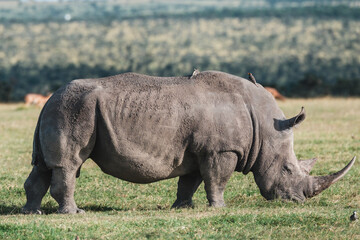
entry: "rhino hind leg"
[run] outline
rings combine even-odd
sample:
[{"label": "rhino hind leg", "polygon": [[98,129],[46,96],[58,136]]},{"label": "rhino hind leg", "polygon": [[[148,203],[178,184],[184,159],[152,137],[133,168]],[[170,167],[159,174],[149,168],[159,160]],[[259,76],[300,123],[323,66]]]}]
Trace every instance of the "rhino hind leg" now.
[{"label": "rhino hind leg", "polygon": [[220,152],[222,153],[212,154],[207,157],[202,162],[200,166],[200,171],[205,185],[205,189],[210,207],[224,207],[225,205],[223,196],[226,185],[231,176],[235,169],[237,161],[237,155],[232,152]]},{"label": "rhino hind leg", "polygon": [[200,172],[196,172],[182,176],[179,177],[177,194],[177,198],[171,208],[182,208],[193,207],[193,205],[192,198],[194,193],[195,193],[202,181],[202,176],[201,178]]},{"label": "rhino hind leg", "polygon": [[76,176],[78,169],[70,169],[62,167],[58,167],[53,169],[52,174],[50,192],[51,196],[58,202],[59,206],[58,213],[64,213],[62,214],[71,213],[84,213],[84,210],[78,208],[75,202],[74,198],[75,184]]},{"label": "rhino hind leg", "polygon": [[29,176],[25,182],[24,186],[26,194],[27,201],[25,205],[21,211],[25,214],[42,214],[42,211],[40,209],[41,202],[44,196],[49,188],[51,179],[51,170],[42,170],[38,168],[40,167],[34,166]]}]

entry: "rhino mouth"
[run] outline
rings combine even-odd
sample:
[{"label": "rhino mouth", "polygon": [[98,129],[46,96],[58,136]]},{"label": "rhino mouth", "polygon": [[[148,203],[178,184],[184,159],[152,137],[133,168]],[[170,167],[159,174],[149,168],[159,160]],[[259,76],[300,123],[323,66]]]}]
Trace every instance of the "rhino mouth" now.
[{"label": "rhino mouth", "polygon": [[305,195],[303,194],[296,193],[292,193],[292,195],[287,199],[294,202],[296,202],[301,203],[305,201],[306,199]]}]

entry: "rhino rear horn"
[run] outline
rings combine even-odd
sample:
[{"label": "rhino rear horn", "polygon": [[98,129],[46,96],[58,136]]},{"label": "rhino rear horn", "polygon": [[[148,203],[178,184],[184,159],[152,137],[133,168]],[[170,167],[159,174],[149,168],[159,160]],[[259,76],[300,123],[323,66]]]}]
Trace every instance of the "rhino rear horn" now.
[{"label": "rhino rear horn", "polygon": [[356,157],[352,157],[354,158],[341,170],[335,173],[325,176],[319,176],[311,177],[313,181],[312,182],[312,186],[309,187],[312,188],[310,192],[308,191],[306,195],[307,195],[308,198],[314,196],[318,194],[329,187],[332,184],[336,182],[342,178],[351,168],[353,165],[355,161]]},{"label": "rhino rear horn", "polygon": [[302,170],[307,174],[309,174],[312,168],[316,162],[317,160],[317,158],[313,158],[311,159],[310,159],[299,161],[299,164]]}]

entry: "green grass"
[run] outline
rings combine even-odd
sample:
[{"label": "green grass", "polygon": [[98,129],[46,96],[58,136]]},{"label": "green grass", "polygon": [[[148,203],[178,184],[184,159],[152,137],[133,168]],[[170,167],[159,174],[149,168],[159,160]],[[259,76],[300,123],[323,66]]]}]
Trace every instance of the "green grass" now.
[{"label": "green grass", "polygon": [[[319,195],[301,204],[282,201],[266,201],[260,194],[251,174],[245,175],[234,173],[227,186],[225,194],[226,208],[218,209],[208,208],[203,184],[194,196],[195,209],[173,210],[169,209],[176,196],[177,179],[173,179],[145,185],[132,184],[106,175],[90,160],[85,163],[77,183],[75,196],[78,206],[86,210],[86,215],[56,215],[57,203],[47,194],[43,201],[43,208],[47,214],[39,216],[30,216],[19,214],[21,208],[25,203],[23,184],[31,169],[32,138],[40,108],[27,108],[20,104],[0,105],[0,239],[75,239],[76,235],[81,239],[290,239],[360,239],[360,222],[350,222],[349,217],[354,210],[360,211],[359,158],[348,174],[340,181]],[[316,157],[320,158],[311,173],[315,175],[326,174],[341,169],[355,155],[360,156],[360,98],[344,99],[325,98],[321,99],[294,99],[279,103],[286,116],[291,117],[300,111],[301,106],[306,106],[307,118],[295,131],[295,152],[300,159]]]}]

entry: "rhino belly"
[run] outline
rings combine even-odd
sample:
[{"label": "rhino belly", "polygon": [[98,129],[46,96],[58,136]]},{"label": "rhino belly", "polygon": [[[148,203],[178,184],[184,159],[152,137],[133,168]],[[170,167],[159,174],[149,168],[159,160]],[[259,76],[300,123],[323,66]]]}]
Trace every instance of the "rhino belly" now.
[{"label": "rhino belly", "polygon": [[115,154],[117,155],[104,156],[100,157],[94,156],[92,158],[102,170],[103,172],[123,180],[136,183],[149,183],[184,175],[193,171],[197,168],[194,159],[188,158],[182,158],[182,159],[171,157],[165,158],[149,156],[136,154],[132,156],[126,156]]}]

